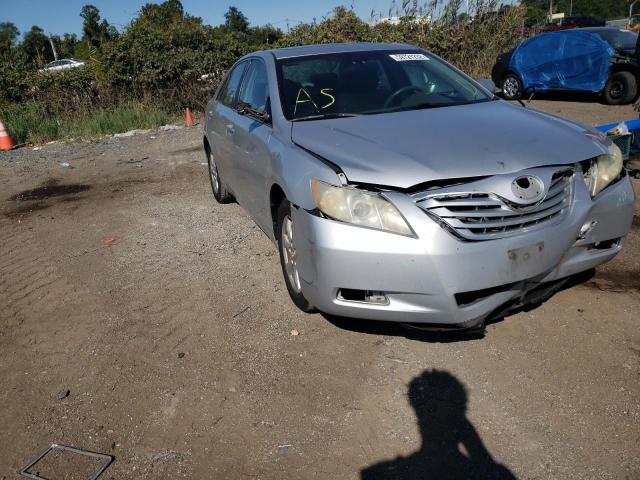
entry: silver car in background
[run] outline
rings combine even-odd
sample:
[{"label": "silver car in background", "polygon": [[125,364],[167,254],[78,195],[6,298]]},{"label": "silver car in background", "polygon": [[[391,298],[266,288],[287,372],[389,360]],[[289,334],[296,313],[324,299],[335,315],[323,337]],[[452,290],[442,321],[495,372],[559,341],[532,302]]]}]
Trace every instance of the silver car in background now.
[{"label": "silver car in background", "polygon": [[70,69],[84,67],[86,62],[71,58],[69,59],[64,59],[53,61],[49,63],[43,68],[37,71],[43,73],[48,73],[64,71]]},{"label": "silver car in background", "polygon": [[634,193],[618,148],[592,128],[500,100],[494,94],[433,54],[408,45],[354,43],[296,47],[257,52],[244,57],[233,66],[207,108],[204,139],[214,197],[221,203],[237,200],[261,228],[278,245],[285,282],[291,298],[298,308],[354,318],[418,323],[428,326],[473,328],[490,318],[547,298],[566,280],[612,259],[620,250],[633,220]]}]

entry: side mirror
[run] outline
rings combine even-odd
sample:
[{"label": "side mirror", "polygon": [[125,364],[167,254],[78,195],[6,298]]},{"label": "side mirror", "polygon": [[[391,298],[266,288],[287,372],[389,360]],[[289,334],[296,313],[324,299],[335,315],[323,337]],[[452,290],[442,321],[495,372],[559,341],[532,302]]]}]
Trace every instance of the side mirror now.
[{"label": "side mirror", "polygon": [[258,111],[251,107],[248,103],[239,101],[237,104],[236,109],[239,114],[251,117],[261,121],[265,123],[271,123],[271,118],[270,114],[266,111]]},{"label": "side mirror", "polygon": [[496,93],[496,87],[494,83],[491,79],[478,79],[475,81],[490,92],[494,94]]}]

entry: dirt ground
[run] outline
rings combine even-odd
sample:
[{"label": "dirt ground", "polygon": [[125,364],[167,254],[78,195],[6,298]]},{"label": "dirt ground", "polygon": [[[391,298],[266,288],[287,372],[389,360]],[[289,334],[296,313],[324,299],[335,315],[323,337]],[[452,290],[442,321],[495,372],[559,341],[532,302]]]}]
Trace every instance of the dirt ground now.
[{"label": "dirt ground", "polygon": [[[637,216],[623,252],[587,283],[562,291],[538,308],[489,325],[483,337],[414,333],[398,326],[300,313],[289,300],[283,283],[275,247],[236,204],[220,206],[212,199],[202,152],[200,127],[91,142],[60,143],[0,153],[0,480],[17,478],[16,470],[52,441],[115,456],[102,478],[297,479],[415,478],[640,479],[640,222]],[[534,100],[531,106],[588,123],[608,122],[637,116],[630,107]],[[84,478],[98,464],[66,454],[49,457],[33,470],[54,478]]]}]

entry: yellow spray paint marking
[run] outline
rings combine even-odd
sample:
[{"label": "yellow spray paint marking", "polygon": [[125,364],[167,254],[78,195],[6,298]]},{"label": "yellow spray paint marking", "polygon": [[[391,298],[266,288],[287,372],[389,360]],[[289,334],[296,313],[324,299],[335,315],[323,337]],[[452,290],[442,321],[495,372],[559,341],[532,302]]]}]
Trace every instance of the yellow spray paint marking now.
[{"label": "yellow spray paint marking", "polygon": [[[294,111],[294,116],[296,113],[298,104],[301,103],[306,103],[311,102],[314,107],[315,107],[316,111],[319,111],[318,107],[315,103],[310,95],[304,88],[300,88],[295,102]],[[302,94],[306,95],[306,99],[301,99]]]},{"label": "yellow spray paint marking", "polygon": [[334,96],[327,92],[333,91],[333,88],[325,88],[320,90],[320,93],[325,96],[329,97],[330,99],[329,103],[320,108],[325,109],[334,104],[336,100]]}]

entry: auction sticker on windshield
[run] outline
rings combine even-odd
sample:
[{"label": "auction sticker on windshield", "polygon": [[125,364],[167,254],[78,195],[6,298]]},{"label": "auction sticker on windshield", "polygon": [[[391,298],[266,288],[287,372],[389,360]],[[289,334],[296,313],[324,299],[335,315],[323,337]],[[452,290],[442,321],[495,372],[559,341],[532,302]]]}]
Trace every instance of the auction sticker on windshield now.
[{"label": "auction sticker on windshield", "polygon": [[426,55],[422,54],[390,54],[389,56],[396,61],[404,61],[429,60],[429,59]]}]

